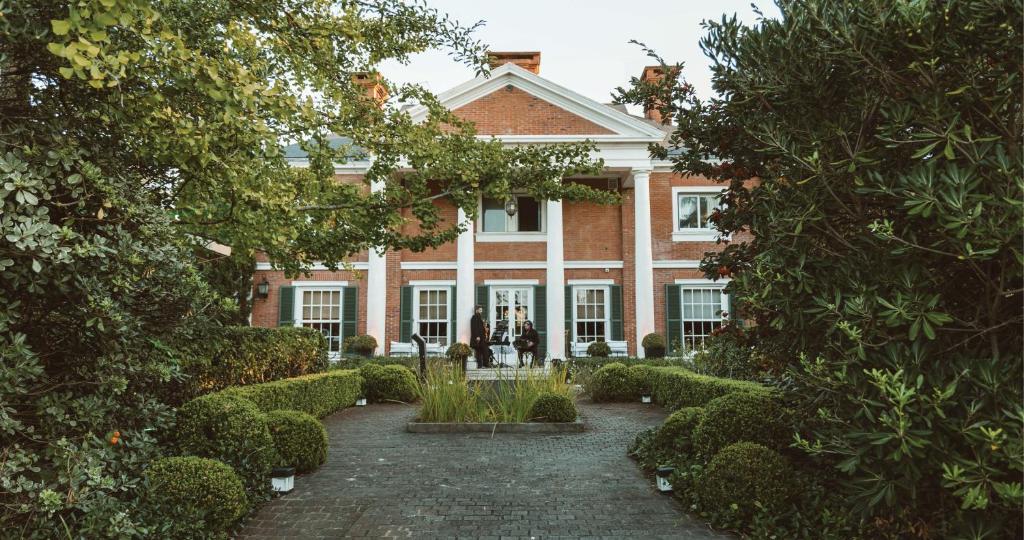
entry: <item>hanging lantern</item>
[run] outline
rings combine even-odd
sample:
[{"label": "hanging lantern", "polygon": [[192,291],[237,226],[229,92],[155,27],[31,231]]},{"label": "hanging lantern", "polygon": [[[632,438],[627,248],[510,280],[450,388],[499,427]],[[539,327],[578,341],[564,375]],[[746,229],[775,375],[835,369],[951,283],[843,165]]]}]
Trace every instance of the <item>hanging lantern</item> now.
[{"label": "hanging lantern", "polygon": [[518,205],[517,198],[513,196],[508,198],[505,203],[505,210],[508,216],[512,217],[517,213],[518,209]]},{"label": "hanging lantern", "polygon": [[256,290],[258,298],[267,298],[269,294],[269,289],[270,285],[266,278],[265,278],[257,285]]}]

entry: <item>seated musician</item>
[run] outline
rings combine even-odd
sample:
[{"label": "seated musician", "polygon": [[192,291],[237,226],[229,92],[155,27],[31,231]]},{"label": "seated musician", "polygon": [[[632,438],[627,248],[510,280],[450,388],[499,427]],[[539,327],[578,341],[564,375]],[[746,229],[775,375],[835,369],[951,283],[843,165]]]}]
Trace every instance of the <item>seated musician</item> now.
[{"label": "seated musician", "polygon": [[539,334],[534,328],[532,322],[528,320],[524,322],[522,333],[516,341],[518,353],[518,363],[520,368],[524,366],[523,358],[526,353],[531,353],[531,368],[537,363],[539,354]]}]

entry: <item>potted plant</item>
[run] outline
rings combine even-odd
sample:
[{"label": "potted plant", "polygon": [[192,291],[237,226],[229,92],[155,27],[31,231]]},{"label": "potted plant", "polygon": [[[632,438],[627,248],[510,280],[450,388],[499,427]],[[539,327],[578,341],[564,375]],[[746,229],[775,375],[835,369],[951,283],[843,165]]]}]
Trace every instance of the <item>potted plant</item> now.
[{"label": "potted plant", "polygon": [[343,345],[345,352],[353,353],[366,358],[372,357],[378,346],[376,339],[372,336],[368,335],[358,335],[345,338]]},{"label": "potted plant", "polygon": [[587,349],[587,353],[590,357],[601,358],[606,358],[610,356],[611,352],[610,346],[605,341],[597,341],[590,343]]},{"label": "potted plant", "polygon": [[644,349],[646,358],[662,358],[665,356],[666,348],[666,342],[664,337],[656,333],[651,333],[643,337],[642,344]]},{"label": "potted plant", "polygon": [[472,355],[472,350],[466,343],[457,342],[449,346],[446,352],[447,358],[457,365],[461,365],[463,372],[466,371],[468,358]]}]

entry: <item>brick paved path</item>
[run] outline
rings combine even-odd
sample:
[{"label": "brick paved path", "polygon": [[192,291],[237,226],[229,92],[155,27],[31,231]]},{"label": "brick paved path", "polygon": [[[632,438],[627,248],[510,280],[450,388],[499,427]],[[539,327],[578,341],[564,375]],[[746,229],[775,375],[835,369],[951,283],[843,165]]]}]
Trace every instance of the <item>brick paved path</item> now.
[{"label": "brick paved path", "polygon": [[350,408],[324,420],[331,438],[328,460],[317,472],[297,478],[295,492],[265,504],[245,525],[240,538],[407,538],[654,538],[727,539],[685,515],[673,498],[659,494],[624,451],[637,432],[664,420],[661,408],[630,404],[597,404],[581,403],[581,415],[588,426],[585,433],[559,435],[525,434],[413,434],[404,431],[404,424],[415,416],[415,407],[399,405],[375,405],[363,408]]}]

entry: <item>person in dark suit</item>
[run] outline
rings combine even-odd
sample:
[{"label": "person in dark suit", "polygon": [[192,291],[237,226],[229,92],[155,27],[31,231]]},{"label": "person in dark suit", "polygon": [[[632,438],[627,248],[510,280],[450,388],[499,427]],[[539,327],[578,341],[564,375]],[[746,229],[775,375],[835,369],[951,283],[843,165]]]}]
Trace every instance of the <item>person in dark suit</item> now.
[{"label": "person in dark suit", "polygon": [[471,341],[470,346],[474,350],[474,354],[478,367],[483,368],[490,367],[489,357],[490,355],[490,350],[486,334],[486,328],[483,316],[483,310],[482,306],[476,305],[471,321]]},{"label": "person in dark suit", "polygon": [[[539,349],[539,333],[534,329],[532,321],[527,320],[523,325],[522,333],[516,341],[520,345],[518,348],[518,356],[519,368],[524,366],[523,358],[526,353],[531,353],[531,363],[530,367],[534,367],[538,363]],[[544,361],[540,360],[541,364]]]}]

